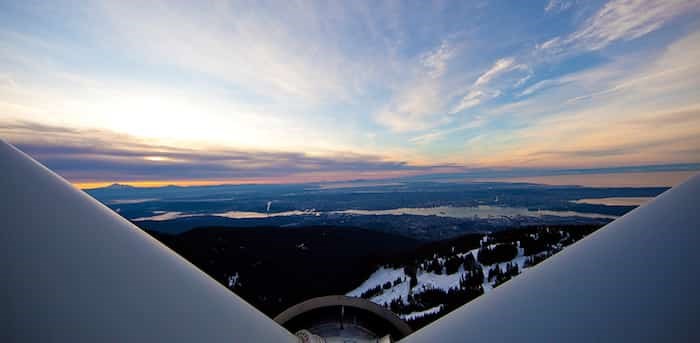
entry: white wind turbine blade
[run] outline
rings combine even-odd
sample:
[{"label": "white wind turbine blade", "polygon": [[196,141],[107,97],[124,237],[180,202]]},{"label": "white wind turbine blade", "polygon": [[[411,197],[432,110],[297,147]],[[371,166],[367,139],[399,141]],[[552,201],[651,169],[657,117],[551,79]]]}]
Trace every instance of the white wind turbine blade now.
[{"label": "white wind turbine blade", "polygon": [[677,342],[700,342],[700,179],[700,175],[662,194],[652,201],[638,208],[497,288],[492,292],[469,303],[402,340],[407,343],[430,342]]},{"label": "white wind turbine blade", "polygon": [[0,341],[5,342],[298,342],[296,337],[222,286],[188,262],[115,213],[15,148],[0,140],[0,253],[2,257],[0,285]]}]

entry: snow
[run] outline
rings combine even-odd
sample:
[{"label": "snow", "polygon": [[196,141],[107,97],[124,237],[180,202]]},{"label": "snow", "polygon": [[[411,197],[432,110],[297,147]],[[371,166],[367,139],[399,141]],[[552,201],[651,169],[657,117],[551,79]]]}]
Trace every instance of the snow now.
[{"label": "snow", "polygon": [[238,272],[235,272],[234,274],[228,277],[228,287],[231,288],[235,287],[238,283],[239,279],[239,275]]},{"label": "snow", "polygon": [[451,288],[459,286],[460,278],[463,272],[463,267],[460,267],[459,272],[452,274],[436,274],[432,272],[427,272],[419,271],[417,274],[418,283],[414,291],[433,288],[438,288],[447,291]]},{"label": "snow", "polygon": [[386,290],[384,290],[381,294],[370,299],[373,302],[382,305],[386,303],[390,303],[392,300],[401,298],[406,301],[409,293],[409,281],[406,276],[406,281],[403,282]]},{"label": "snow", "polygon": [[438,312],[442,309],[442,305],[440,305],[426,310],[417,312],[413,312],[409,314],[400,315],[399,317],[404,320],[412,320],[429,314],[433,314]]},{"label": "snow", "polygon": [[407,276],[404,273],[402,268],[400,269],[389,268],[382,266],[376,271],[364,282],[358,287],[347,294],[349,296],[353,296],[358,297],[364,292],[379,285],[383,285],[387,282],[392,282],[400,277],[403,278]]},{"label": "snow", "polygon": [[[417,294],[422,292],[427,289],[440,289],[447,291],[451,288],[458,287],[461,277],[464,272],[463,266],[460,266],[457,272],[452,274],[437,274],[433,272],[427,272],[419,267],[417,274],[417,285],[411,290],[409,286],[410,281],[407,275],[404,274],[403,268],[398,269],[382,266],[377,269],[369,278],[358,287],[346,294],[349,296],[360,297],[362,293],[377,286],[381,286],[388,282],[392,283],[392,287],[388,289],[382,289],[382,293],[369,299],[371,301],[377,304],[382,305],[387,304],[396,299],[400,299],[407,300],[409,293]],[[518,252],[515,258],[510,261],[491,265],[481,265],[484,276],[484,282],[482,285],[485,294],[493,289],[492,282],[489,282],[487,278],[489,270],[493,268],[497,265],[501,270],[505,270],[508,263],[517,265],[521,273],[525,270],[525,263],[528,257],[524,255],[524,249],[520,247],[520,242],[516,242]],[[424,311],[401,315],[402,318],[408,320],[422,315],[439,311],[439,306]],[[472,254],[476,260],[478,248],[463,252],[455,254],[462,257]],[[393,282],[399,277],[404,281],[394,286]],[[484,243],[488,242],[488,236],[484,236],[481,242]],[[498,244],[490,244],[489,247],[494,248]]]},{"label": "snow", "polygon": [[[377,286],[381,286],[387,282],[392,283],[392,287],[388,289],[383,289],[381,294],[371,298],[370,301],[382,305],[396,299],[400,298],[406,300],[410,291],[409,286],[410,281],[407,275],[405,275],[403,269],[396,269],[384,267],[380,267],[377,271],[372,274],[368,279],[355,289],[347,293],[348,296],[360,297],[362,293]],[[412,291],[418,293],[424,289],[433,288],[439,288],[446,291],[459,285],[460,276],[463,271],[461,266],[459,270],[456,274],[436,274],[432,272],[425,272],[420,270],[417,274],[418,284]],[[398,278],[402,278],[402,282],[394,286],[393,283]]]},{"label": "snow", "polygon": [[490,265],[482,265],[482,269],[484,276],[484,280],[483,287],[485,295],[494,288],[492,284],[487,279],[488,275],[488,271],[498,265],[501,270],[505,270],[507,263],[517,264],[521,274],[525,269],[525,261],[527,260],[527,256],[524,255],[524,249],[519,247],[519,241],[518,244],[518,254],[513,260],[506,262]]}]

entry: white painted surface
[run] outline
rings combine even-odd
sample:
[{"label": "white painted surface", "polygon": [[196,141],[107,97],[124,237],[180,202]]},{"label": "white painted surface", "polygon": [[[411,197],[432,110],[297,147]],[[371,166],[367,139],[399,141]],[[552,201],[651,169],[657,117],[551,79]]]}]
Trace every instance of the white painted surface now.
[{"label": "white painted surface", "polygon": [[2,278],[0,282],[0,342],[298,342],[297,338],[186,261],[112,211],[14,148],[0,140],[0,249]]},{"label": "white painted surface", "polygon": [[700,342],[700,227],[700,176],[695,176],[688,181],[662,194],[652,201],[636,209],[515,278],[400,341],[408,343],[431,342],[604,342]]}]

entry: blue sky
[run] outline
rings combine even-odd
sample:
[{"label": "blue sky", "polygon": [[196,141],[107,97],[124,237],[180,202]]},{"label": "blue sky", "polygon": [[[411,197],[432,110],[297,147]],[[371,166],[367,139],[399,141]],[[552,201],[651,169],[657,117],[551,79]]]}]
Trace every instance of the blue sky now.
[{"label": "blue sky", "polygon": [[457,172],[471,168],[591,169],[621,166],[695,164],[700,162],[700,8],[700,1],[581,1],[549,0],[545,1],[304,1],[240,2],[218,1],[86,2],[0,1],[0,137],[16,144],[74,182],[188,180],[239,181],[329,179],[388,176],[432,172]]}]

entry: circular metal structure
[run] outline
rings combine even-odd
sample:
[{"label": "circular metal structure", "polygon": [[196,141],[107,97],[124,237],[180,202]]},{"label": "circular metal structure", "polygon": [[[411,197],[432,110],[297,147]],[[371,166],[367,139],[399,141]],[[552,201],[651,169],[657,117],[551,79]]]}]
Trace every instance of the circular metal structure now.
[{"label": "circular metal structure", "polygon": [[411,329],[408,325],[392,312],[368,300],[340,295],[333,295],[310,299],[295,305],[284,311],[274,318],[275,322],[283,326],[292,332],[303,330],[324,338],[328,341],[339,340],[350,338],[359,342],[364,341],[375,341],[388,335],[394,341],[402,338],[412,333]]}]

